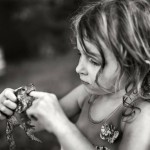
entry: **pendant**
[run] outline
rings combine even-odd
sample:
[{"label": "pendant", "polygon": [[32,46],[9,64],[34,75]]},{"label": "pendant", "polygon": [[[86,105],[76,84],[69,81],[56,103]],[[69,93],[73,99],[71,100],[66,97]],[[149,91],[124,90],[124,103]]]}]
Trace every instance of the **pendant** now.
[{"label": "pendant", "polygon": [[101,126],[100,137],[102,140],[107,140],[110,144],[114,143],[114,141],[118,138],[119,134],[119,131],[116,131],[114,126],[113,125],[105,124],[107,123],[104,124]]},{"label": "pendant", "polygon": [[107,148],[108,147],[102,146],[96,146],[96,148],[95,146],[96,150],[111,150]]}]

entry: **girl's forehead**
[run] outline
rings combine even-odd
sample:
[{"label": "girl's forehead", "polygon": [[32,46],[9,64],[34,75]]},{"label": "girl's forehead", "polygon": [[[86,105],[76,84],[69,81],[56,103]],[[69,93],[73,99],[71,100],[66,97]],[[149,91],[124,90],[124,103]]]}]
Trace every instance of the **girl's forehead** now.
[{"label": "girl's forehead", "polygon": [[[113,51],[108,48],[105,43],[101,40],[99,41],[101,45],[101,47],[102,48],[100,52],[100,49],[99,51],[100,47],[99,48],[97,47],[91,42],[87,40],[84,40],[85,45],[88,52],[94,56],[101,58],[102,56],[101,52],[102,53],[103,53],[103,55],[106,61],[109,60],[117,60],[115,56]],[[79,40],[77,38],[77,46],[78,50],[82,53],[83,51],[83,53],[86,51],[84,51],[82,46]]]},{"label": "girl's forehead", "polygon": [[[90,42],[86,40],[84,40],[84,41],[87,51],[91,53],[92,54],[101,56],[99,51],[95,45]],[[77,47],[79,51],[84,52],[83,47],[82,47],[80,42],[77,37]]]}]

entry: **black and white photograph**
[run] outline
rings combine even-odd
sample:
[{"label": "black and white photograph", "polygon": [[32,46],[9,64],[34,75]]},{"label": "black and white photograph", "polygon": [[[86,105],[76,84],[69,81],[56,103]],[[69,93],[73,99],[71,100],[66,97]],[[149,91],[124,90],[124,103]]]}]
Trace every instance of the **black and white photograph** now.
[{"label": "black and white photograph", "polygon": [[150,0],[0,0],[0,150],[150,150]]}]

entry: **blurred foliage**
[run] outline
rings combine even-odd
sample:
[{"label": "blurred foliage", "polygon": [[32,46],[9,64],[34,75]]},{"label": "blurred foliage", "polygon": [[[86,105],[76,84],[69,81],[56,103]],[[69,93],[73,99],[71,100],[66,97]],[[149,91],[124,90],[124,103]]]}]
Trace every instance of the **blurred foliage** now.
[{"label": "blurred foliage", "polygon": [[59,53],[63,53],[67,52],[69,44],[68,39],[69,41],[69,32],[70,34],[69,25],[69,19],[71,18],[82,2],[82,0],[0,0],[0,46],[3,48],[6,61],[10,61],[23,60],[21,59],[41,55],[51,55]]},{"label": "blurred foliage", "polygon": [[[14,63],[7,64],[5,75],[0,77],[0,91],[7,87],[16,88],[26,84],[27,83],[33,83],[37,86],[37,90],[51,92],[56,94],[58,98],[63,96],[80,83],[78,77],[75,73],[74,69],[77,64],[78,58],[74,53],[74,51],[65,55],[60,55],[56,57],[44,58],[48,55],[52,56],[58,54],[64,54],[71,49],[69,42],[70,28],[70,24],[69,20],[74,15],[81,4],[81,2],[83,6],[87,1],[87,0],[0,0],[0,46],[4,51],[5,59],[10,62],[19,61],[30,57],[39,56],[43,55],[44,57],[35,59],[31,59],[22,63],[12,64]],[[39,137],[43,142],[43,144],[36,143],[28,139],[24,132],[16,129],[14,134],[16,140],[17,150],[59,150],[60,146],[55,136],[51,134],[44,131],[37,133],[37,137]],[[0,125],[0,150],[8,150],[8,144],[6,140],[5,133],[6,122],[1,120]],[[90,2],[94,0],[89,0]]]}]

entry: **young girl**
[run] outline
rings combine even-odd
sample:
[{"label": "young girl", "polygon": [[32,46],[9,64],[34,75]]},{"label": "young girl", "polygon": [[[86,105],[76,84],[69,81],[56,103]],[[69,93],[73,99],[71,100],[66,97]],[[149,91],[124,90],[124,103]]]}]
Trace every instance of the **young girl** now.
[{"label": "young girl", "polygon": [[[150,4],[145,0],[100,0],[99,2],[84,8],[82,12],[75,17],[74,25],[77,47],[80,57],[76,72],[79,74],[82,84],[76,88],[59,101],[55,95],[51,93],[40,92],[36,91],[31,92],[30,95],[36,98],[32,105],[26,112],[31,119],[37,117],[37,122],[41,124],[42,128],[55,134],[64,150],[146,150],[150,150],[150,105],[149,101],[150,89]],[[16,107],[16,98],[13,92],[13,89],[5,89],[0,96],[0,101],[1,119],[5,119],[5,115],[11,116]],[[77,120],[74,124],[70,120],[73,116],[77,116]]]}]

